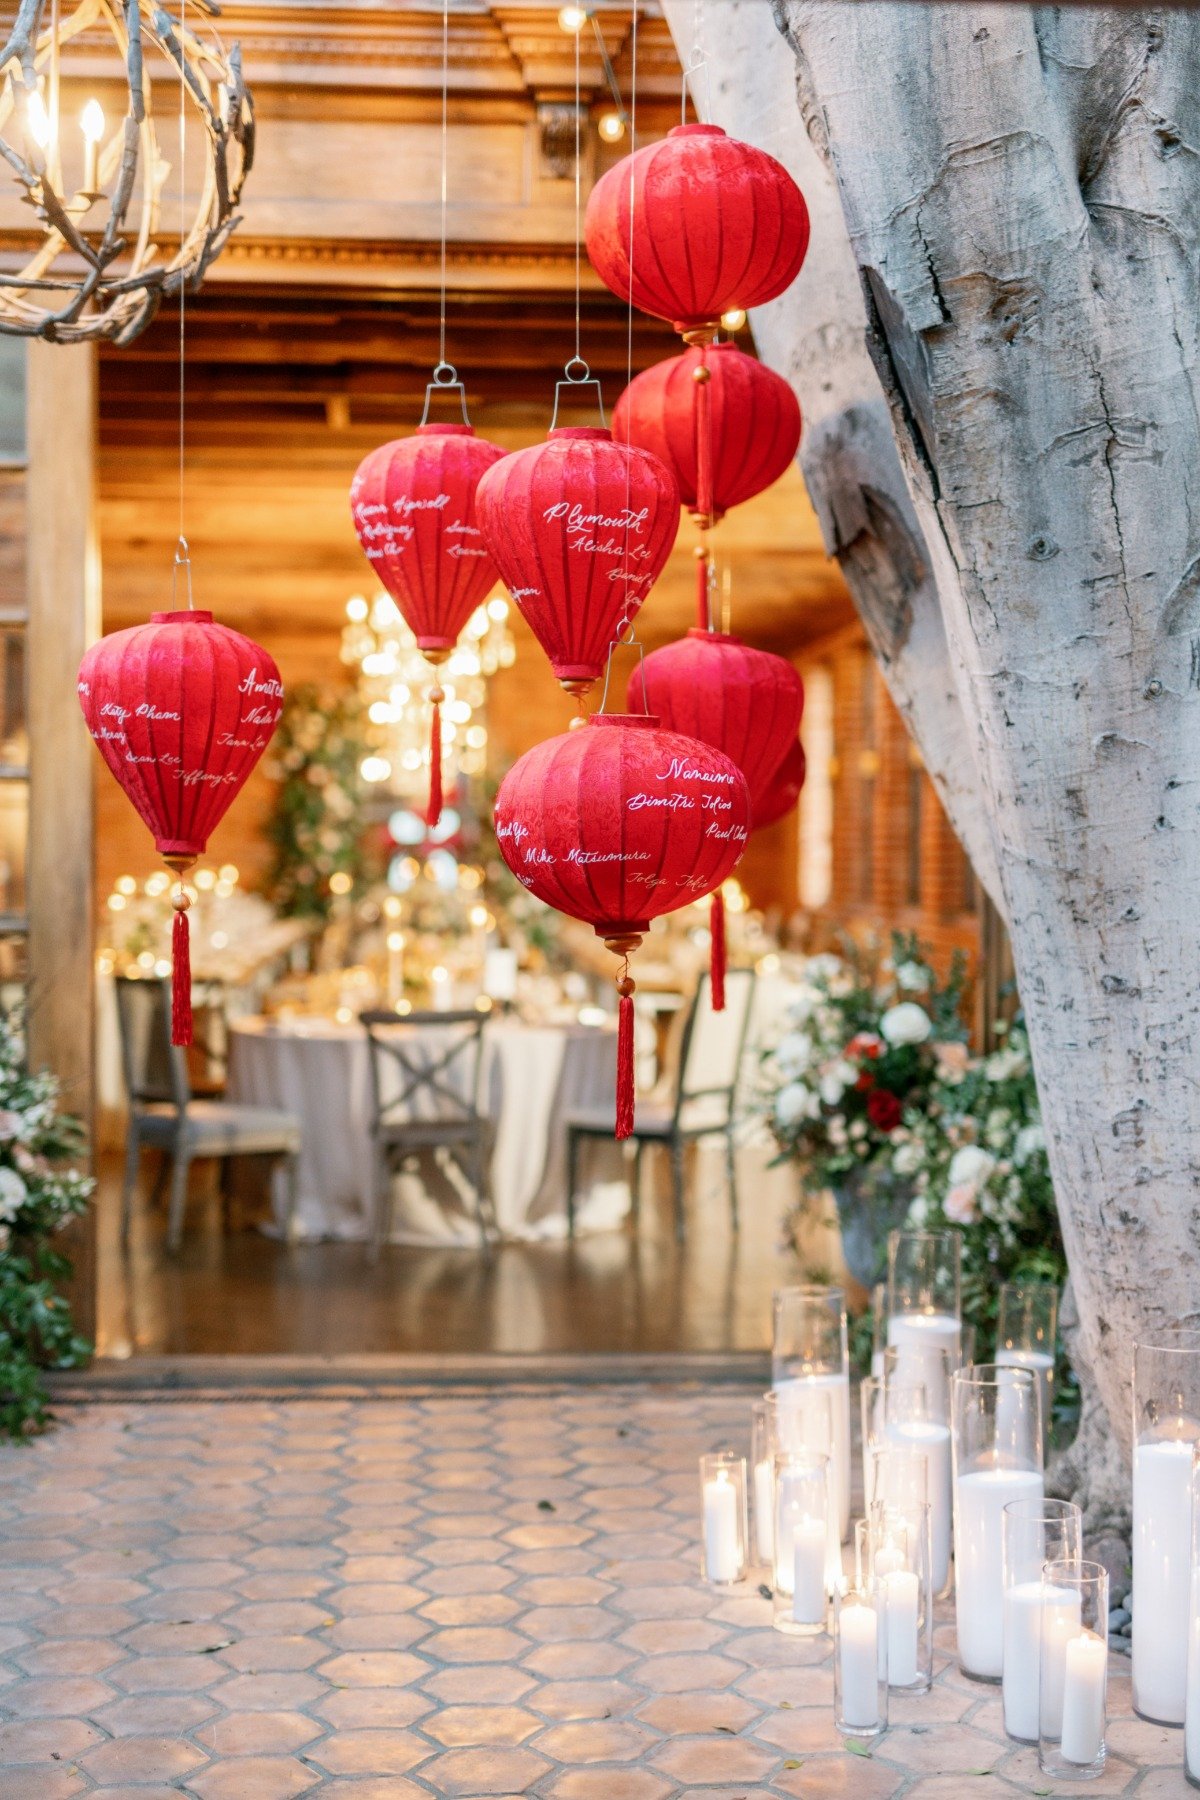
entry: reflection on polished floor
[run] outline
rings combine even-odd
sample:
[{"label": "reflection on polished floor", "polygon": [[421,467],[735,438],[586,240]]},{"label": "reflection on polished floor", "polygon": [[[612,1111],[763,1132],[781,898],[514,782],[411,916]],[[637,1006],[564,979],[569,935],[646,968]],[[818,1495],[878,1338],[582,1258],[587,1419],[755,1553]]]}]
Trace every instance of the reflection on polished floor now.
[{"label": "reflection on polished floor", "polygon": [[764,1171],[762,1153],[743,1153],[742,1229],[732,1234],[718,1156],[697,1158],[689,1185],[687,1240],[676,1245],[665,1185],[647,1180],[638,1235],[628,1228],[561,1244],[503,1244],[487,1259],[474,1249],[390,1245],[376,1258],[363,1244],[319,1243],[289,1247],[262,1234],[239,1205],[225,1218],[211,1166],[195,1172],[182,1251],[175,1257],[166,1252],[164,1211],[150,1204],[147,1181],[138,1195],[129,1252],[123,1255],[118,1231],[120,1164],[106,1161],[101,1171],[98,1353],[105,1356],[180,1354],[362,1355],[376,1353],[633,1353],[759,1350],[770,1344],[770,1293],[777,1286],[829,1271],[830,1245],[817,1237],[802,1264],[792,1249],[782,1247],[782,1222],[791,1189],[786,1171]]}]

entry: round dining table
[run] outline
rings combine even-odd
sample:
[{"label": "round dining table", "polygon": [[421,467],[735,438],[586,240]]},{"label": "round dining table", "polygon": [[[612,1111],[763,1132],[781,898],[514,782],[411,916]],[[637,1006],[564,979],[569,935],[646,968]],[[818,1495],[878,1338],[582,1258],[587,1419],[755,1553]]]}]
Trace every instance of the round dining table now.
[{"label": "round dining table", "polygon": [[[244,1018],[231,1023],[228,1094],[236,1102],[287,1110],[299,1118],[302,1129],[294,1232],[303,1239],[364,1239],[371,1236],[377,1168],[371,1133],[372,1087],[367,1033],[357,1021],[298,1016],[289,1018]],[[493,1018],[483,1028],[478,1106],[492,1121],[489,1187],[499,1237],[524,1242],[566,1236],[566,1117],[573,1108],[614,1102],[615,1033],[611,1027],[573,1023],[530,1024],[514,1018]],[[479,1245],[471,1187],[447,1153],[426,1150],[393,1177],[392,1242]],[[620,1146],[593,1140],[584,1147],[576,1205],[576,1232],[612,1230],[624,1222],[632,1200]],[[277,1170],[272,1198],[277,1229],[285,1217],[285,1183]]]}]

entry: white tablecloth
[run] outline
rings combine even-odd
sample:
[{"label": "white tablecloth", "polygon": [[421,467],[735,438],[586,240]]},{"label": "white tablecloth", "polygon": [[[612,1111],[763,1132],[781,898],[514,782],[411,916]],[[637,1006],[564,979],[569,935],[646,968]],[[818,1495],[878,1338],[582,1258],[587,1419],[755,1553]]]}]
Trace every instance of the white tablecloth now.
[{"label": "white tablecloth", "polygon": [[[359,1240],[369,1235],[376,1173],[370,1126],[372,1106],[368,1043],[361,1026],[311,1018],[282,1022],[246,1018],[231,1025],[229,1097],[240,1102],[288,1109],[301,1119],[303,1133],[297,1215],[299,1236]],[[614,1091],[615,1037],[610,1030],[579,1026],[533,1026],[497,1019],[484,1027],[480,1103],[495,1125],[489,1186],[501,1236],[524,1241],[560,1237],[566,1233],[565,1113],[573,1106],[611,1103]],[[479,1244],[469,1185],[447,1155],[424,1155],[418,1172],[403,1172],[395,1178],[393,1241]],[[631,1201],[622,1156],[616,1144],[585,1144],[576,1214],[577,1231],[613,1229],[625,1218]],[[282,1214],[282,1185],[277,1175],[276,1214]]]}]

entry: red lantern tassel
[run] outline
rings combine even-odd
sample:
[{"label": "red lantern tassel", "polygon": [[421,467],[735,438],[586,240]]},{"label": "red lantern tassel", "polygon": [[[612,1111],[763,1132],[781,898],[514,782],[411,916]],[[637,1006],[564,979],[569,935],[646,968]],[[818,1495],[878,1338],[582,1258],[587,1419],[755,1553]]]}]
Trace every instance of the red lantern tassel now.
[{"label": "red lantern tassel", "polygon": [[712,1009],[717,1012],[723,1011],[725,1006],[726,940],[725,909],[722,891],[719,887],[712,895],[710,907],[710,969]]},{"label": "red lantern tassel", "polygon": [[696,620],[697,630],[708,631],[712,626],[709,608],[709,558],[707,544],[702,543],[696,546],[695,554],[697,578],[696,583]]},{"label": "red lantern tassel", "polygon": [[172,945],[173,965],[172,988],[172,1044],[176,1046],[190,1046],[193,1040],[192,989],[190,954],[190,934],[186,908],[187,902],[184,896],[184,903],[175,910]]},{"label": "red lantern tassel", "polygon": [[440,704],[444,694],[438,686],[433,691],[431,697],[432,704],[430,742],[430,775],[429,798],[425,816],[427,826],[433,828],[440,822],[443,804],[442,781],[442,746]]},{"label": "red lantern tassel", "polygon": [[693,373],[697,396],[696,411],[696,508],[702,530],[713,525],[713,454],[711,400],[711,373],[705,361],[706,346],[700,345],[700,360]]},{"label": "red lantern tassel", "polygon": [[615,1138],[620,1142],[633,1134],[635,1114],[634,1044],[634,1011],[633,994],[635,984],[626,972],[618,982],[620,996],[618,1018],[617,1070]]}]

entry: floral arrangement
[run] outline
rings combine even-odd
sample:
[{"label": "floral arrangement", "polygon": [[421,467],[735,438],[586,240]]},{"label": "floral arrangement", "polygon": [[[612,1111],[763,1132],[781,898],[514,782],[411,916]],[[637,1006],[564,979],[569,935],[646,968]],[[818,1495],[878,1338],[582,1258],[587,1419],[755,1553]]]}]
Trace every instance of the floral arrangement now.
[{"label": "floral arrangement", "polygon": [[27,1070],[22,1032],[13,1017],[0,1016],[0,1432],[16,1438],[44,1426],[49,1418],[42,1369],[76,1366],[90,1354],[90,1345],[75,1331],[68,1303],[58,1290],[71,1269],[67,1258],[53,1246],[59,1231],[70,1219],[85,1212],[94,1183],[70,1165],[85,1147],[80,1123],[57,1112],[58,1089],[54,1076]]},{"label": "floral arrangement", "polygon": [[352,689],[329,689],[306,683],[289,691],[265,769],[280,784],[267,830],[274,854],[266,885],[267,898],[286,916],[326,921],[336,897],[357,892],[364,878],[366,858],[361,817],[362,794],[361,763],[369,752],[363,703]]},{"label": "floral arrangement", "polygon": [[[912,937],[896,937],[891,957],[873,968],[860,951],[808,958],[795,996],[762,1059],[757,1106],[785,1158],[797,1161],[805,1203],[831,1190],[839,1203],[848,1263],[865,1285],[882,1275],[888,1228],[903,1223],[915,1228],[956,1227],[963,1236],[964,1316],[976,1326],[981,1357],[993,1341],[998,1284],[1015,1278],[1063,1280],[1065,1262],[1027,1038],[1021,1023],[999,1027],[1001,1047],[988,1056],[971,1056],[960,1014],[964,971],[957,960],[942,983]],[[855,1244],[854,1231],[866,1201],[870,1242]]]}]

